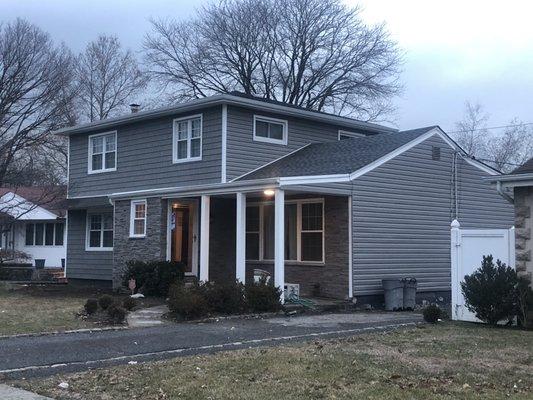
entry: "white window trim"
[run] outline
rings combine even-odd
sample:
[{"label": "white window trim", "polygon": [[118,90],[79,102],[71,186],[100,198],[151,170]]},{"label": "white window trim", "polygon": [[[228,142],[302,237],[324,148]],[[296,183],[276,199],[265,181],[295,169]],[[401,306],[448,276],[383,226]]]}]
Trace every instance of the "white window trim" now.
[{"label": "white window trim", "polygon": [[[173,133],[172,137],[173,141],[172,146],[172,161],[174,164],[181,163],[197,161],[203,160],[202,159],[203,150],[202,152],[203,144],[203,114],[196,114],[188,116],[174,119],[173,122]],[[177,134],[176,123],[180,121],[196,119],[196,118],[200,118],[200,137],[199,135],[200,143],[200,155],[196,157],[190,157],[191,151],[191,138],[188,131],[187,146],[187,152],[188,158],[178,159],[177,154],[177,140],[178,136]]]},{"label": "white window trim", "polygon": [[341,136],[347,136],[352,138],[356,138],[365,137],[365,135],[361,133],[353,132],[345,130],[339,130],[338,133],[338,140],[341,140]]},{"label": "white window trim", "polygon": [[[24,225],[24,247],[41,248],[41,247],[46,248],[60,248],[65,246],[66,242],[65,238],[66,226],[66,222],[48,221],[39,221],[35,222],[26,222]],[[53,234],[53,245],[46,245],[46,223],[50,223],[54,225]],[[38,224],[43,224],[43,245],[36,245],[35,242],[36,236],[36,232],[35,225]],[[57,224],[63,224],[63,244],[60,245],[56,244],[56,228]],[[32,244],[26,244],[26,225],[33,225],[33,237]]]},{"label": "white window trim", "polygon": [[[85,251],[113,251],[113,247],[90,247],[90,215],[102,215],[110,212],[91,212],[86,214],[86,232]],[[103,244],[103,219],[102,221],[102,226],[100,239],[100,243]],[[115,232],[114,217],[114,211],[113,214],[113,237]]]},{"label": "white window trim", "polygon": [[[296,237],[297,247],[297,260],[284,260],[288,263],[295,263],[307,265],[325,265],[325,221],[324,198],[311,198],[309,199],[305,199],[289,200],[285,201],[285,205],[292,204],[297,204],[297,210],[296,216],[297,220],[297,233]],[[302,218],[301,208],[304,203],[320,203],[322,206],[322,260],[316,261],[308,261],[302,260],[301,248]],[[266,201],[262,202],[252,202],[247,204],[247,207],[259,207],[259,259],[246,259],[246,262],[272,262],[275,260],[264,258],[264,205],[273,205],[274,201]],[[321,232],[319,231],[303,231],[306,232]]]},{"label": "white window trim", "polygon": [[[258,115],[254,115],[253,120],[253,139],[254,141],[270,143],[277,144],[287,145],[288,141],[288,121],[286,120],[269,117]],[[258,136],[256,134],[256,125],[257,121],[260,121],[270,123],[277,123],[283,126],[282,136],[283,135],[282,139],[264,138],[266,137]]]},{"label": "white window trim", "polygon": [[[130,238],[146,238],[147,220],[147,202],[145,198],[140,200],[132,200],[130,208]],[[144,229],[142,234],[134,234],[134,224],[136,220],[144,220]],[[144,218],[136,218],[135,213],[135,207],[140,204],[144,204],[145,208]]]},{"label": "white window trim", "polygon": [[[118,146],[117,135],[117,131],[111,131],[102,133],[90,135],[88,137],[88,174],[93,174],[109,172],[116,171],[118,162],[117,152]],[[92,138],[103,136],[111,135],[112,133],[115,137],[115,148],[114,152],[115,154],[115,167],[111,168],[105,168],[105,153],[106,155],[105,146],[105,139],[103,142],[102,165],[102,169],[94,170],[92,164],[92,158],[93,152],[92,154],[93,148],[91,142]]]}]

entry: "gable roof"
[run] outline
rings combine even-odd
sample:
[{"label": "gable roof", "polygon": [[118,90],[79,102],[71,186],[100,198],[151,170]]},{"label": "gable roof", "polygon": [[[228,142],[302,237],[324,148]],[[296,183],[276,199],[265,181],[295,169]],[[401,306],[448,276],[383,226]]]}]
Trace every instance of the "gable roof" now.
[{"label": "gable roof", "polygon": [[522,165],[513,170],[509,175],[529,174],[533,173],[533,157],[528,160]]},{"label": "gable roof", "polygon": [[329,123],[356,130],[363,130],[374,133],[394,132],[398,130],[386,126],[357,120],[293,105],[273,100],[265,99],[236,92],[215,95],[190,101],[167,107],[133,113],[118,117],[105,119],[58,130],[55,134],[67,136],[73,134],[93,132],[116,128],[121,125],[162,117],[174,115],[178,113],[193,111],[199,108],[226,104],[251,108],[256,110],[265,111],[303,118],[320,122]]},{"label": "gable roof", "polygon": [[236,180],[249,180],[282,177],[328,175],[350,174],[372,163],[439,127],[437,125],[422,128],[392,133],[384,133],[371,136],[321,143],[313,143],[289,155],[239,178]]},{"label": "gable roof", "polygon": [[18,208],[22,206],[22,208],[33,207],[37,206],[59,217],[64,217],[66,214],[67,205],[66,198],[66,186],[50,186],[44,187],[0,187],[0,198],[3,198],[4,203],[11,203],[10,208],[14,207]]}]

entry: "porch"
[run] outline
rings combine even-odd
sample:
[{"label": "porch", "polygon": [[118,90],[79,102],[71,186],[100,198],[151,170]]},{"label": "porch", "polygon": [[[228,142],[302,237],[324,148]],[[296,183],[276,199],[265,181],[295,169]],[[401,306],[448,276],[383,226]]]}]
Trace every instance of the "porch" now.
[{"label": "porch", "polygon": [[231,281],[252,282],[262,275],[273,280],[274,286],[283,287],[287,284],[299,284],[300,295],[305,296],[345,299],[351,297],[351,199],[349,195],[322,191],[310,191],[261,188],[263,189],[247,192],[208,194],[187,197],[171,196],[167,197],[167,259],[182,262],[187,265],[187,275],[195,276],[201,281]]}]

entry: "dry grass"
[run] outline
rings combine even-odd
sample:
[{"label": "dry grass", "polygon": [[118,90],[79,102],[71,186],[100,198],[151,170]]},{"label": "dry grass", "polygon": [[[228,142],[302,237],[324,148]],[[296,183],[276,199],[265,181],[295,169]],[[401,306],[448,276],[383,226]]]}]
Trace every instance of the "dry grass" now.
[{"label": "dry grass", "polygon": [[[243,350],[192,357],[177,358],[168,361],[116,367],[37,380],[16,382],[22,387],[59,399],[114,399],[272,399],[277,398],[304,399],[487,399],[533,399],[533,333],[508,329],[497,329],[467,324],[446,323],[436,326],[427,326],[386,333],[375,333],[344,339],[324,341],[271,348]],[[69,390],[58,389],[57,384],[63,381],[69,382]]]}]

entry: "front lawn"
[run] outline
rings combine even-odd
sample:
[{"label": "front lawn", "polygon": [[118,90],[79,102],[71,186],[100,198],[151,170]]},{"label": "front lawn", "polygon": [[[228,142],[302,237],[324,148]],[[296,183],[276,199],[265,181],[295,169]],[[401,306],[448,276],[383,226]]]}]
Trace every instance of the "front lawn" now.
[{"label": "front lawn", "polygon": [[[70,285],[49,285],[23,286],[15,285],[16,290],[8,290],[0,287],[0,335],[62,331],[76,329],[101,327],[104,325],[79,318],[77,314],[82,310],[87,299],[91,297],[96,298],[106,292],[98,288],[74,286]],[[151,300],[147,299],[147,303]]]},{"label": "front lawn", "polygon": [[[321,341],[270,348],[243,350],[191,357],[177,358],[168,361],[116,367],[35,380],[15,382],[19,386],[58,399],[233,399],[237,398],[254,400],[286,398],[295,399],[467,399],[533,399],[533,332],[529,332],[470,324],[444,323],[437,326],[425,326],[386,333],[367,334],[345,339]],[[58,389],[59,382],[69,382],[69,389]]]}]

